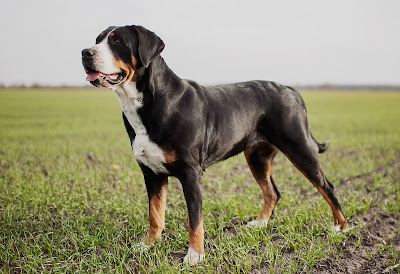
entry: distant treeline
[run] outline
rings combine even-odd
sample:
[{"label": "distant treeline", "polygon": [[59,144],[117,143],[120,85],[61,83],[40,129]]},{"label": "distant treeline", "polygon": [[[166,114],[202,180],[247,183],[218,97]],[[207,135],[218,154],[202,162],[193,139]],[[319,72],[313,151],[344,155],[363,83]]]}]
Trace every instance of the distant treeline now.
[{"label": "distant treeline", "polygon": [[26,84],[19,84],[5,85],[1,83],[0,84],[0,89],[47,89],[58,89],[56,88],[65,89],[77,89],[94,88],[93,86],[89,85],[44,85],[36,83],[28,85]]},{"label": "distant treeline", "polygon": [[297,89],[308,90],[317,90],[326,91],[337,90],[358,91],[400,91],[400,85],[340,85],[325,84],[321,85],[297,85],[293,86]]},{"label": "distant treeline", "polygon": [[[295,88],[301,90],[308,90],[331,91],[335,90],[358,91],[400,91],[400,85],[350,85],[352,84],[346,85],[324,84],[319,85],[291,85]],[[21,84],[13,85],[5,85],[0,82],[0,89],[4,89],[8,88],[11,89],[58,89],[56,88],[65,89],[90,89],[95,87],[87,84],[85,85],[56,85],[52,86],[35,83],[30,85]]]}]

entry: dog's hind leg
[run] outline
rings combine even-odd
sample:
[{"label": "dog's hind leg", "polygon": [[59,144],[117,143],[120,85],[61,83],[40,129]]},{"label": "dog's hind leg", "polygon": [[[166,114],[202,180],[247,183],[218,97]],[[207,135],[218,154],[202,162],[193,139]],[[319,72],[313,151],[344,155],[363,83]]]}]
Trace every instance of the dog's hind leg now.
[{"label": "dog's hind leg", "polygon": [[334,186],[325,175],[319,160],[318,153],[320,149],[315,141],[310,137],[308,138],[300,138],[295,141],[288,142],[283,146],[280,149],[303,175],[314,185],[331,207],[333,214],[335,230],[339,230],[348,231],[348,224],[344,215],[337,197],[336,196]]},{"label": "dog's hind leg", "polygon": [[275,110],[280,115],[270,116],[266,117],[259,128],[262,135],[272,144],[285,154],[298,170],[314,185],[331,207],[333,214],[335,228],[345,231],[348,230],[348,225],[335,192],[333,184],[328,180],[323,171],[319,158],[319,154],[325,151],[328,147],[328,143],[320,144],[313,138],[305,109],[305,105],[299,94],[296,92],[285,91],[284,100],[276,103]]},{"label": "dog's hind leg", "polygon": [[247,149],[244,152],[248,165],[252,173],[260,187],[263,193],[264,203],[263,209],[256,220],[249,223],[249,225],[254,225],[258,226],[267,224],[270,217],[280,197],[280,194],[272,176],[272,166],[273,160],[277,153],[278,149],[272,145],[267,143],[260,143]]}]

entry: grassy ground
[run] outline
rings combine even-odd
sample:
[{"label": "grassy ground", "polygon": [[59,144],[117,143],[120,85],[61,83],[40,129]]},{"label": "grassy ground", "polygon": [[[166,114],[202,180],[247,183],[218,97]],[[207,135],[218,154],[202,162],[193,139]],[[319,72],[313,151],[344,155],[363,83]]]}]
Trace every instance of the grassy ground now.
[{"label": "grassy ground", "polygon": [[257,216],[262,206],[262,194],[246,165],[243,154],[210,167],[203,177],[206,262],[192,268],[182,263],[188,244],[186,207],[181,187],[177,180],[170,179],[165,229],[161,241],[145,253],[135,248],[147,232],[148,206],[147,196],[141,173],[132,155],[128,138],[124,130],[119,103],[115,95],[106,90],[13,90],[0,92],[0,271],[7,272],[167,272],[187,271],[198,272],[274,272],[323,272],[329,269],[340,272],[360,272],[367,270],[399,272],[400,252],[400,170],[400,93],[379,93],[303,92],[315,137],[320,141],[331,139],[331,147],[321,158],[326,174],[335,185],[344,211],[353,229],[347,235],[331,231],[332,218],[330,208],[312,185],[280,153],[275,159],[274,176],[282,195],[272,220],[265,229],[249,229],[244,225]]}]

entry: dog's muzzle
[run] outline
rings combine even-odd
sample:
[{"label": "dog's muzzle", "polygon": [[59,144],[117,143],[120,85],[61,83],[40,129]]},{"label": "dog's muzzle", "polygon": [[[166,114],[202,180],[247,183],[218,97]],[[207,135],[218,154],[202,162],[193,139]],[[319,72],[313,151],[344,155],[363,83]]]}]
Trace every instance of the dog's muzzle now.
[{"label": "dog's muzzle", "polygon": [[96,86],[102,85],[103,87],[106,82],[112,85],[116,85],[122,82],[126,76],[125,72],[120,72],[112,74],[107,74],[103,73],[98,69],[97,69],[95,64],[96,56],[96,51],[90,47],[86,49],[82,50],[82,63],[84,67],[85,71],[87,75],[86,80],[92,84]]}]

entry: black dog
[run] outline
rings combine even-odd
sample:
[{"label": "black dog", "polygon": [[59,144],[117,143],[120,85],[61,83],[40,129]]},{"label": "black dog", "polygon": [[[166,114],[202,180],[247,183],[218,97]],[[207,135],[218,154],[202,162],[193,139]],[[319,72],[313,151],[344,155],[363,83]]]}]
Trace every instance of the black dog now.
[{"label": "black dog", "polygon": [[151,245],[160,237],[164,224],[168,176],[173,176],[179,179],[182,185],[188,209],[189,221],[188,229],[190,236],[188,253],[184,260],[192,265],[204,259],[204,236],[202,210],[202,188],[201,177],[203,172],[208,166],[244,151],[247,162],[264,195],[264,207],[257,220],[249,224],[266,225],[281,195],[272,176],[272,162],[278,150],[284,153],[299,171],[303,173],[320,192],[332,208],[335,227],[339,230],[348,230],[348,225],[332,185],[325,176],[317,154],[328,149],[328,143],[319,144],[312,136],[304,102],[299,93],[293,89],[273,82],[255,81],[208,87],[204,87],[194,82],[180,79],[166,64],[160,54],[165,46],[162,40],[152,32],[140,26],[126,26],[124,27],[109,27],[97,37],[95,46],[82,50],[82,62],[87,74],[87,78],[93,85],[107,87],[115,91],[121,104],[125,126],[131,141],[133,151],[143,173],[148,193],[149,203],[150,226],[145,241],[146,245]]}]

